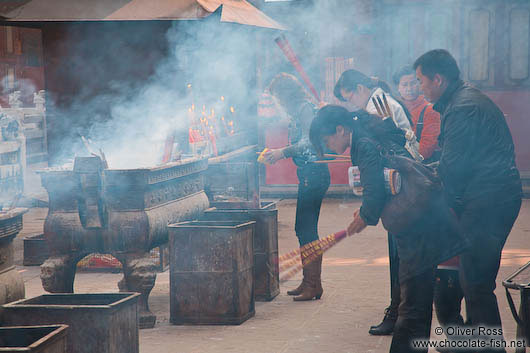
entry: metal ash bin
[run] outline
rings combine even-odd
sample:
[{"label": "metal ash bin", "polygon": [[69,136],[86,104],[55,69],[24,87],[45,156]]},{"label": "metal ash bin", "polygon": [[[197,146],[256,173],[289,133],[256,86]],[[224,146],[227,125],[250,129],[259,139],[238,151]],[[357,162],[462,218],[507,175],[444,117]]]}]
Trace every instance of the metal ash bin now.
[{"label": "metal ash bin", "polygon": [[209,199],[211,207],[223,208],[227,205],[232,208],[260,209],[260,203],[259,168],[256,159],[256,145],[249,145],[220,156],[209,158],[208,163],[208,169],[205,175],[205,191]]},{"label": "metal ash bin", "polygon": [[[530,262],[519,269],[502,282],[505,288],[508,302],[513,316],[517,324],[516,339],[525,341],[526,345],[530,347]],[[517,312],[510,290],[511,289],[519,291],[520,295],[520,301],[519,312]],[[516,349],[515,353],[523,353],[527,350],[524,347]]]},{"label": "metal ash bin", "polygon": [[48,326],[27,326],[5,327],[0,327],[0,352],[7,353],[25,352],[32,353],[67,353],[67,335],[68,325],[50,325]]},{"label": "metal ash bin", "polygon": [[239,204],[238,208],[260,208],[259,173],[258,167],[256,162],[221,162],[217,163],[214,158],[211,158],[206,172],[205,185],[205,190],[210,202],[210,206],[217,207],[226,202],[236,203]]},{"label": "metal ash bin", "polygon": [[65,324],[69,326],[68,332],[67,353],[139,353],[138,316],[138,310],[137,305],[140,294],[136,293],[98,293],[96,294],[48,294],[3,305],[3,315],[4,323],[11,326]]},{"label": "metal ash bin", "polygon": [[271,301],[280,293],[279,282],[278,249],[278,211],[274,202],[262,202],[260,209],[212,209],[206,210],[201,219],[205,221],[255,221],[255,231],[253,235],[254,275],[254,292],[256,301]]},{"label": "metal ash bin", "polygon": [[253,264],[253,252],[252,235],[255,222],[247,222],[233,221],[225,222],[193,221],[169,225],[170,273],[170,322],[174,324],[240,324],[255,315]]},{"label": "metal ash bin", "polygon": [[23,228],[23,214],[29,210],[25,208],[15,208],[8,211],[1,211],[0,214],[0,304],[2,304],[24,298],[25,294],[25,289],[23,279],[21,275],[16,269],[14,263],[14,249],[13,240]]}]

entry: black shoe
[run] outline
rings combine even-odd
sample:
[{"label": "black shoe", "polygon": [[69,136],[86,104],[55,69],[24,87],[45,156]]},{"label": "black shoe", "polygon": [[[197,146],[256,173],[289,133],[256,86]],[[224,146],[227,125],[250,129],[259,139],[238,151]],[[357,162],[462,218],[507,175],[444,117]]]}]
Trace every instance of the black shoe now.
[{"label": "black shoe", "polygon": [[370,335],[392,335],[394,328],[395,323],[397,319],[397,312],[389,307],[385,309],[385,315],[382,322],[378,325],[370,327],[369,332]]}]

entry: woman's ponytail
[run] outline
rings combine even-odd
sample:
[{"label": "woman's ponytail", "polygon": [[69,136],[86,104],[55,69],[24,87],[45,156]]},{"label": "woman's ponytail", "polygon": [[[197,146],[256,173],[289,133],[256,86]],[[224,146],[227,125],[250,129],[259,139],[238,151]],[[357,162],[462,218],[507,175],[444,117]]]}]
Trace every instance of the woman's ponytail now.
[{"label": "woman's ponytail", "polygon": [[[374,87],[380,87],[382,90],[393,96],[392,91],[390,87],[386,81],[381,80],[377,78],[374,79],[375,85]],[[374,88],[373,87],[369,87],[372,88]]]}]

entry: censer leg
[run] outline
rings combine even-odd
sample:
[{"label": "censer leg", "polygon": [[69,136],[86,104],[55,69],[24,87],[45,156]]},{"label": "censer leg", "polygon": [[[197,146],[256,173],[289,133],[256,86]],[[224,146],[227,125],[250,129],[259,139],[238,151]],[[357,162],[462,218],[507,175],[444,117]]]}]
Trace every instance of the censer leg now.
[{"label": "censer leg", "polygon": [[41,272],[40,276],[43,287],[45,290],[51,293],[73,293],[75,275],[76,273],[76,267],[78,260],[85,255],[73,254],[68,255],[58,256],[53,256],[47,259],[41,266]]},{"label": "censer leg", "polygon": [[156,265],[153,259],[149,257],[149,253],[143,254],[124,254],[114,255],[119,259],[123,266],[124,278],[117,284],[121,292],[137,292],[141,294],[138,301],[140,320],[139,325],[141,329],[146,328],[153,328],[156,321],[156,316],[149,310],[148,301],[149,295],[155,283],[156,277]]}]

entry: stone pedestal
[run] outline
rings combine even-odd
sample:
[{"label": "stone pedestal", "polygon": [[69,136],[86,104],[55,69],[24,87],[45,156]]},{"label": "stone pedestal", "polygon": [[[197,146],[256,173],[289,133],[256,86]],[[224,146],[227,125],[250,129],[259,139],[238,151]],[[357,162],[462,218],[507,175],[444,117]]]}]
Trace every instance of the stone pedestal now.
[{"label": "stone pedestal", "polygon": [[18,208],[8,212],[0,212],[0,304],[3,304],[24,298],[25,294],[25,290],[22,276],[16,270],[14,264],[14,253],[13,240],[22,228],[22,215],[28,211],[24,208]]}]

